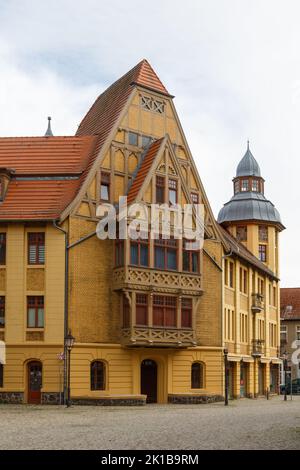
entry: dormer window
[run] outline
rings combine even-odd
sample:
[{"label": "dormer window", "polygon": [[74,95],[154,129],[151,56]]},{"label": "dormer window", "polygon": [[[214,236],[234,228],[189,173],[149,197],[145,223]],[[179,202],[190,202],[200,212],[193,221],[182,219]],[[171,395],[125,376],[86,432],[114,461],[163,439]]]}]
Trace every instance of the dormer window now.
[{"label": "dormer window", "polygon": [[243,181],[242,179],[241,186],[241,190],[242,192],[246,192],[249,191],[249,181],[245,179]]}]

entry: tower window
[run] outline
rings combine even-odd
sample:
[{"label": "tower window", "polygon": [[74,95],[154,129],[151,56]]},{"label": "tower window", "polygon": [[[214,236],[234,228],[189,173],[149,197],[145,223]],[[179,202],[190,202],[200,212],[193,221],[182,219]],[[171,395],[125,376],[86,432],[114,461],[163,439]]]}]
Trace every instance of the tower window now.
[{"label": "tower window", "polygon": [[268,241],[268,227],[266,226],[259,226],[259,241]]},{"label": "tower window", "polygon": [[247,241],[247,226],[238,226],[236,232],[236,238],[240,241]]},{"label": "tower window", "polygon": [[252,191],[254,192],[258,192],[259,190],[259,181],[257,180],[252,180]]},{"label": "tower window", "polygon": [[239,192],[240,190],[240,181],[238,180],[239,181],[235,181],[234,186],[234,190],[235,194]]},{"label": "tower window", "polygon": [[247,180],[242,180],[241,187],[241,191],[246,192],[249,190],[249,181]]},{"label": "tower window", "polygon": [[267,261],[267,246],[265,245],[260,244],[259,247],[259,257],[260,261],[265,262]]}]

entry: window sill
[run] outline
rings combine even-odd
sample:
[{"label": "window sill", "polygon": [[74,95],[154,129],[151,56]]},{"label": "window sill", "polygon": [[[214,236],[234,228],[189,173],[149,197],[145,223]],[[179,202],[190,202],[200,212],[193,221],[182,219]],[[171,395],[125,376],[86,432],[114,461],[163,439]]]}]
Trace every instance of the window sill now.
[{"label": "window sill", "polygon": [[44,332],[45,328],[44,327],[40,328],[42,327],[27,327],[26,330],[26,332],[33,332],[31,331],[38,332]]},{"label": "window sill", "polygon": [[45,264],[27,264],[27,268],[31,268],[36,269],[41,268],[45,268]]}]

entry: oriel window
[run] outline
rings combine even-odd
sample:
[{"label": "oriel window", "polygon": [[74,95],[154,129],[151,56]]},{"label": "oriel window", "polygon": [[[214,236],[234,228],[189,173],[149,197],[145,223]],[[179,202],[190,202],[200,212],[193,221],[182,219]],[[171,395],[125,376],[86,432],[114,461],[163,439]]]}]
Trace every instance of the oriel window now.
[{"label": "oriel window", "polygon": [[148,267],[149,265],[149,239],[145,239],[139,238],[136,240],[131,240],[130,243],[130,263],[133,265],[137,266]]},{"label": "oriel window", "polygon": [[148,323],[148,296],[145,294],[136,294],[136,325],[142,326],[146,326]]},{"label": "oriel window", "polygon": [[28,233],[28,264],[44,264],[45,262],[45,234],[46,233],[43,232],[39,233]]},{"label": "oriel window", "polygon": [[103,201],[109,201],[110,197],[110,174],[105,172],[101,172],[101,180],[100,195],[100,199]]},{"label": "oriel window", "polygon": [[192,328],[192,299],[183,297],[181,301],[181,327],[184,328]]},{"label": "oriel window", "polygon": [[177,323],[176,319],[177,317],[177,301],[176,297],[166,296],[154,295],[153,300],[153,326],[160,327],[176,327]]},{"label": "oriel window", "polygon": [[178,247],[177,240],[172,238],[168,239],[163,239],[160,237],[159,239],[155,239],[154,242],[155,268],[160,269],[173,270],[177,270],[177,251]]},{"label": "oriel window", "polygon": [[130,306],[128,298],[124,295],[123,296],[123,327],[125,328],[129,328],[130,324]]},{"label": "oriel window", "polygon": [[0,265],[5,265],[6,263],[6,233],[0,233]]},{"label": "oriel window", "polygon": [[200,254],[199,250],[194,250],[193,247],[193,242],[188,240],[183,240],[183,271],[195,273],[199,273],[199,264]]},{"label": "oriel window", "polygon": [[27,299],[27,327],[30,328],[44,328],[44,297],[42,296],[28,296]]}]

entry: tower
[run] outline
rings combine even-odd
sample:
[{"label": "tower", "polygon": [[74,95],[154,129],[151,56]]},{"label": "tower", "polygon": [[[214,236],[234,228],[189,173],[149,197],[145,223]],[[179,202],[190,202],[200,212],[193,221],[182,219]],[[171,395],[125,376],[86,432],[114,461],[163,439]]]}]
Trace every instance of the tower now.
[{"label": "tower", "polygon": [[240,241],[251,252],[264,263],[275,275],[279,276],[278,241],[278,233],[284,229],[279,213],[272,202],[265,197],[264,192],[264,185],[265,181],[261,174],[259,165],[250,150],[248,140],[247,147],[247,151],[237,166],[236,175],[233,179],[234,196],[223,207],[219,213],[218,218],[218,222]]}]

